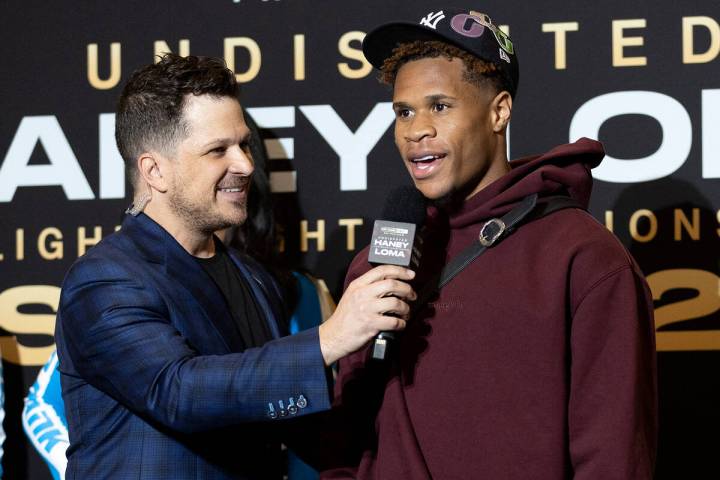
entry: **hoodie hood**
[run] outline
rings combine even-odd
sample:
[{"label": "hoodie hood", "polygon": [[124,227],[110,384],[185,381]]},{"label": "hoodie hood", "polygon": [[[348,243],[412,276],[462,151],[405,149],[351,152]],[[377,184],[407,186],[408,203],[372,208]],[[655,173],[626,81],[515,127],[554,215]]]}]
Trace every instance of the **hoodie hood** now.
[{"label": "hoodie hood", "polygon": [[[601,143],[587,138],[582,138],[573,143],[558,146],[544,154],[521,158],[510,162],[511,170],[463,203],[462,207],[450,213],[450,227],[459,228],[490,218],[502,216],[528,195],[538,192],[540,204],[548,196],[564,193],[568,194],[579,203],[587,208],[589,202],[592,185],[590,170],[600,163],[605,154]],[[434,212],[429,212],[432,217]]]}]

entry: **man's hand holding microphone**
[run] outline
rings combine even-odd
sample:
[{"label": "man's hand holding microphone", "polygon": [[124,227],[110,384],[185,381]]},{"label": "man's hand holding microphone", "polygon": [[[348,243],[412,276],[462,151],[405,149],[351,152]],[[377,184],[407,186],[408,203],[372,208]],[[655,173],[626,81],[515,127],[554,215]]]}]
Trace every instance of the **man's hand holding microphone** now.
[{"label": "man's hand holding microphone", "polygon": [[421,254],[422,238],[415,234],[425,221],[426,200],[414,186],[404,186],[394,189],[387,197],[381,220],[375,221],[368,258],[369,263],[376,266],[349,284],[334,314],[320,328],[320,346],[327,366],[340,358],[361,348],[374,337],[374,342],[371,351],[371,359],[384,361],[388,356],[388,351],[395,339],[393,332],[404,329],[410,314],[410,303],[416,300],[417,296],[409,283],[415,276],[415,272],[407,267],[417,269]]},{"label": "man's hand holding microphone", "polygon": [[396,331],[404,329],[410,313],[409,303],[416,299],[416,294],[408,282],[414,278],[415,272],[403,267],[392,265],[381,265],[370,270],[350,283],[342,296],[334,313],[319,328],[320,346],[326,365],[330,365],[339,359],[361,348],[382,331]]}]

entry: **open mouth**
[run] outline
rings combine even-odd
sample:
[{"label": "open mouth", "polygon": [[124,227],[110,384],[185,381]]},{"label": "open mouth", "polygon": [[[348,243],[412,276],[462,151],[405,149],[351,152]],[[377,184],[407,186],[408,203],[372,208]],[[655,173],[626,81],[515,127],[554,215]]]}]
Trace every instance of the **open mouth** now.
[{"label": "open mouth", "polygon": [[411,162],[417,165],[417,168],[421,169],[429,167],[431,163],[444,157],[446,155],[427,155],[420,157],[411,159]]},{"label": "open mouth", "polygon": [[422,177],[430,174],[434,168],[438,165],[443,158],[445,158],[446,154],[443,153],[439,154],[428,154],[409,158],[410,164],[411,162],[413,174],[417,177]]}]

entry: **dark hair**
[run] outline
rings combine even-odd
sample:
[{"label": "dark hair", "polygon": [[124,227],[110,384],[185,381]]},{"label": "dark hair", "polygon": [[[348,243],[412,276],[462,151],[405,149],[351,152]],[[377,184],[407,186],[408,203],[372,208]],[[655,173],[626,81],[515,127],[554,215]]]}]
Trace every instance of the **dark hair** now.
[{"label": "dark hair", "polygon": [[250,149],[255,169],[252,175],[247,204],[247,218],[242,225],[231,228],[225,241],[232,247],[252,257],[268,269],[280,286],[283,295],[285,314],[285,320],[289,319],[296,306],[299,299],[298,284],[291,271],[296,269],[287,264],[288,259],[279,252],[277,224],[275,220],[271,190],[268,171],[268,156],[257,125],[249,114],[244,109],[245,122],[251,133]]},{"label": "dark hair", "polygon": [[177,141],[188,135],[187,126],[183,120],[183,113],[187,95],[208,95],[238,98],[238,87],[234,73],[226,67],[224,60],[212,57],[192,56],[183,57],[170,53],[161,56],[157,63],[140,68],[133,73],[124,87],[118,103],[116,119],[116,139],[119,151],[125,162],[127,174],[134,186],[137,173],[136,161],[139,155],[151,148],[170,153],[174,151]]},{"label": "dark hair", "polygon": [[254,166],[247,203],[247,217],[245,222],[234,230],[230,243],[235,248],[248,254],[266,264],[277,264],[277,252],[278,248],[270,184],[267,169],[267,154],[256,123],[244,109],[245,122],[251,133],[250,148]]},{"label": "dark hair", "polygon": [[456,58],[462,60],[465,70],[463,74],[464,80],[481,88],[489,86],[497,93],[505,90],[509,92],[513,91],[508,79],[494,63],[485,61],[466,51],[448,43],[440,41],[424,41],[419,40],[400,44],[393,50],[392,55],[385,60],[380,71],[380,81],[389,85],[394,85],[398,70],[405,64],[411,61],[427,58],[445,57],[449,60]]}]

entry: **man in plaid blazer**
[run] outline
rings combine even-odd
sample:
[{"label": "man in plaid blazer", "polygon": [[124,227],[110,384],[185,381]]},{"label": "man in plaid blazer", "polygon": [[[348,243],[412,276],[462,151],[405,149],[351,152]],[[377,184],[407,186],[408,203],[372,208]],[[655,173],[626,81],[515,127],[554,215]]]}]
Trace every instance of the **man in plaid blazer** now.
[{"label": "man in plaid blazer", "polygon": [[278,437],[289,420],[329,408],[326,366],[362,346],[380,331],[404,328],[408,304],[416,296],[406,282],[414,273],[395,266],[378,267],[351,285],[335,312],[322,326],[283,338],[279,292],[269,274],[251,259],[225,249],[212,232],[242,223],[246,217],[246,200],[253,166],[249,148],[250,133],[242,117],[234,75],[220,59],[167,54],[159,62],[136,71],[123,89],[116,121],[116,138],[134,188],[134,202],[119,231],[105,239],[74,264],[64,280],[56,328],[56,339],[70,439],[66,479],[174,479],[281,478]]}]

